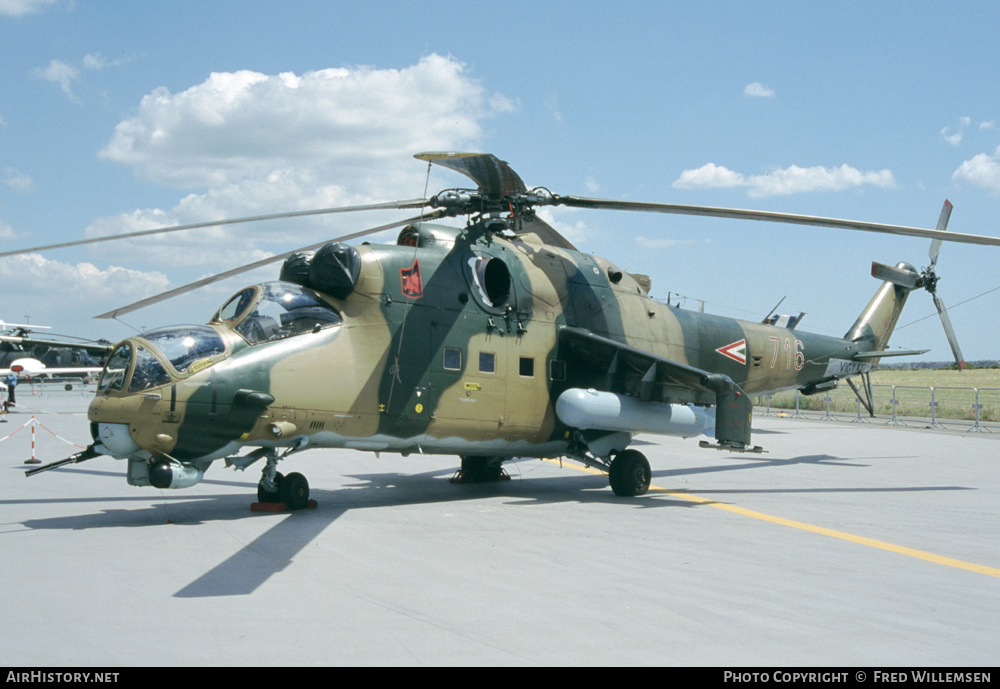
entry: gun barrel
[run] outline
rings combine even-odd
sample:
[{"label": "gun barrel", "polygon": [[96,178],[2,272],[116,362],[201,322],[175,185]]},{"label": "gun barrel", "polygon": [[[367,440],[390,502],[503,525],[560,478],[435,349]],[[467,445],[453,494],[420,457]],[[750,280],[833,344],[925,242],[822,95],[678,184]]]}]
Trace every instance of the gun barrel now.
[{"label": "gun barrel", "polygon": [[65,459],[24,471],[27,478],[28,477],[70,464],[73,464],[88,460],[99,455],[92,444],[84,450]]}]

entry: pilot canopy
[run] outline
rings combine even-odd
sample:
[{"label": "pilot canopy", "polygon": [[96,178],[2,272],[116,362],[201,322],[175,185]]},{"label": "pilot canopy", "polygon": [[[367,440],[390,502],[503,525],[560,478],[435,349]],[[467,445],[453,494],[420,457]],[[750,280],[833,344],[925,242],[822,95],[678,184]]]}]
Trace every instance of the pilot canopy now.
[{"label": "pilot canopy", "polygon": [[343,320],[339,313],[312,290],[289,282],[272,282],[246,288],[235,295],[216,313],[211,322],[229,326],[252,344],[286,338],[302,333],[340,324]]}]

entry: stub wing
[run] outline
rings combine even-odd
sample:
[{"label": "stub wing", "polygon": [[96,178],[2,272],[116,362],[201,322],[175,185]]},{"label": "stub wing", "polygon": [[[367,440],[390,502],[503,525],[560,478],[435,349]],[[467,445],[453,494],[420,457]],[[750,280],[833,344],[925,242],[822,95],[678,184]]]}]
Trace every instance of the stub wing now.
[{"label": "stub wing", "polygon": [[[570,380],[578,380],[585,386],[619,396],[632,405],[647,405],[644,409],[654,415],[661,409],[666,412],[665,406],[678,401],[700,406],[715,406],[715,435],[719,448],[740,451],[750,450],[752,401],[728,375],[710,372],[639,349],[581,328],[563,326],[559,332],[561,356],[565,356],[572,373]],[[640,432],[648,428],[635,428]]]}]

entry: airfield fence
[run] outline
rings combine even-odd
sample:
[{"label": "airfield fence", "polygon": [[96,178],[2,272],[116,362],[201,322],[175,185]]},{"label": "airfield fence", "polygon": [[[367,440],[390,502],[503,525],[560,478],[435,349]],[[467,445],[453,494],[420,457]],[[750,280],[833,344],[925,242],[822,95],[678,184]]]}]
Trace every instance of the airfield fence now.
[{"label": "airfield fence", "polygon": [[[946,428],[946,421],[972,422],[971,430],[992,430],[983,425],[988,422],[1000,422],[1000,388],[944,386],[923,386],[876,384],[871,386],[875,420],[881,419],[887,424],[910,425],[910,419],[921,419],[920,423],[930,428]],[[873,420],[849,386],[840,386],[823,394],[803,396],[797,392],[782,393],[757,398],[757,414],[774,415],[791,411],[792,417],[808,410],[812,418],[819,411],[822,419],[833,418],[833,414],[838,414],[838,419],[843,420],[845,414],[854,416],[851,420],[864,422]]]}]

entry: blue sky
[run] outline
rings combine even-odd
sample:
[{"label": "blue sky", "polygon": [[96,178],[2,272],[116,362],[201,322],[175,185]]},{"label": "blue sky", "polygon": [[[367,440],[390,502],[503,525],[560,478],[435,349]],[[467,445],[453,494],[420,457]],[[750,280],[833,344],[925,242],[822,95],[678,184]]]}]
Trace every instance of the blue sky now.
[{"label": "blue sky", "polygon": [[[423,150],[486,150],[510,162],[529,186],[543,185],[560,194],[761,209],[933,228],[945,197],[954,203],[951,230],[1000,236],[1000,43],[1000,10],[992,3],[619,2],[407,2],[403,3],[0,0],[0,251],[203,219],[421,197],[427,168],[411,156]],[[842,336],[878,286],[870,275],[870,261],[927,263],[927,242],[911,238],[689,217],[556,209],[547,217],[579,247],[653,278],[653,296],[686,295],[685,305],[756,321],[784,296],[781,312],[807,312],[802,329]],[[65,333],[120,339],[138,328],[207,320],[212,311],[243,284],[277,277],[274,267],[124,317],[125,324],[89,318],[111,308],[236,265],[400,217],[364,214],[211,230],[0,259],[4,320],[48,324]],[[967,359],[1000,358],[1000,290],[972,299],[1000,286],[1000,249],[950,244],[940,254],[940,286]],[[951,356],[929,295],[914,293],[891,346],[932,349],[925,359],[946,360]],[[433,172],[429,193],[467,182],[446,170]]]}]

